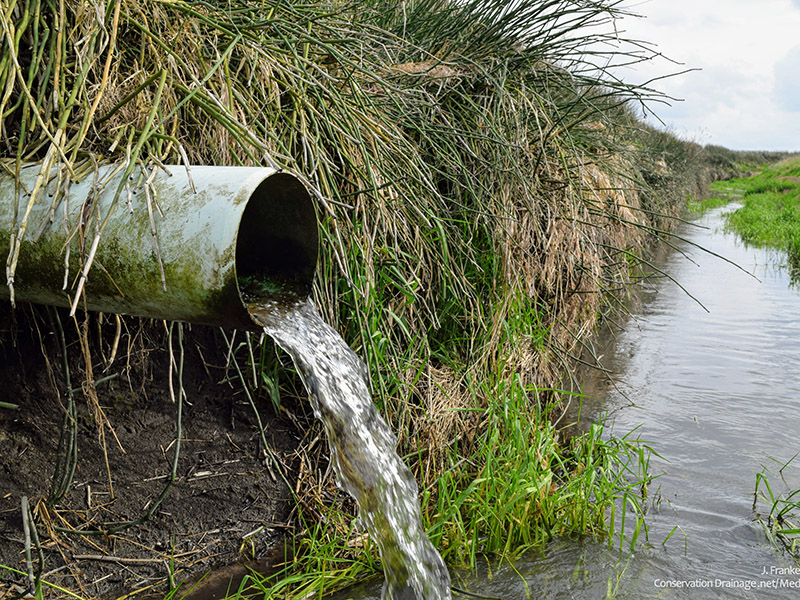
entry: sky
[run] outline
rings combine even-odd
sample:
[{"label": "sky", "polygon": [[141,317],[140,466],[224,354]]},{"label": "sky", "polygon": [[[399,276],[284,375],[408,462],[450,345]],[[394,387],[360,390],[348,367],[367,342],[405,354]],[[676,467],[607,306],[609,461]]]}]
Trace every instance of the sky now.
[{"label": "sky", "polygon": [[647,120],[671,131],[684,139],[700,143],[720,145],[735,150],[785,150],[800,151],[800,0],[628,0],[620,6],[642,17],[624,17],[615,23],[621,37],[654,43],[656,50],[679,64],[658,58],[617,72],[628,83],[642,83],[656,77],[689,69],[694,70],[652,83],[658,90],[681,101],[670,101],[670,107],[657,103],[649,106],[665,124]]}]

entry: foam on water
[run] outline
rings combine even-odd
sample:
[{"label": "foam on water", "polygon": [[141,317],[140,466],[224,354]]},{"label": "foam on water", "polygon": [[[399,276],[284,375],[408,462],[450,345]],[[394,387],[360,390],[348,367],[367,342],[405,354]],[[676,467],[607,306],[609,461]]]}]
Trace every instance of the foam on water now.
[{"label": "foam on water", "polygon": [[366,366],[332,327],[325,323],[310,300],[294,300],[284,303],[272,300],[249,304],[248,308],[255,321],[291,356],[311,397],[315,414],[324,425],[338,482],[358,503],[361,521],[379,549],[386,579],[382,596],[384,600],[447,600],[451,598],[449,573],[443,561],[423,530],[417,497],[418,489],[412,474],[395,452],[395,437],[372,404]]}]

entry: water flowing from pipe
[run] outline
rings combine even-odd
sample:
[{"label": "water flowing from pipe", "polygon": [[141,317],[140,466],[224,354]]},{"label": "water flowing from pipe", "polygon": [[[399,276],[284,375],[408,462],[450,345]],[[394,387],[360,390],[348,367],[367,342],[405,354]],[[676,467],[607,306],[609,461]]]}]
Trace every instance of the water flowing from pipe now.
[{"label": "water flowing from pipe", "polygon": [[417,486],[413,476],[395,451],[396,439],[372,403],[366,366],[332,327],[325,323],[310,299],[282,302],[271,300],[247,304],[251,316],[292,358],[311,397],[315,415],[324,425],[338,482],[358,503],[360,520],[379,549],[385,575],[382,599],[387,600],[447,600],[451,598],[449,573],[443,561],[422,528]]}]

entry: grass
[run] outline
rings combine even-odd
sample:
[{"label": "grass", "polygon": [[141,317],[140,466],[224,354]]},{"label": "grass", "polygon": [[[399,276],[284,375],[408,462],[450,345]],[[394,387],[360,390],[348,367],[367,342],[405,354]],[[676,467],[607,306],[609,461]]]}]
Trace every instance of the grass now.
[{"label": "grass", "polygon": [[787,253],[793,273],[797,273],[800,268],[800,159],[788,158],[770,166],[766,166],[758,173],[750,177],[715,183],[713,187],[718,190],[731,186],[741,190],[743,206],[733,211],[726,216],[727,227],[742,237],[745,242],[761,246],[772,247]]},{"label": "grass", "polygon": [[474,568],[478,554],[513,556],[533,547],[541,547],[556,536],[587,535],[609,536],[609,543],[621,532],[620,542],[641,527],[643,491],[648,483],[646,446],[630,439],[603,439],[603,426],[595,425],[584,435],[562,442],[556,429],[539,415],[530,414],[529,391],[518,381],[501,387],[503,402],[492,403],[482,416],[489,423],[469,458],[480,467],[466,472],[456,467],[463,458],[454,448],[450,467],[438,481],[436,494],[425,495],[424,508],[437,519],[429,533],[443,549],[449,563]]},{"label": "grass", "polygon": [[725,191],[719,190],[710,197],[699,200],[691,199],[686,205],[691,216],[699,216],[713,209],[726,206],[736,199],[741,197],[741,193],[737,190],[726,186]]},{"label": "grass", "polygon": [[702,156],[703,168],[710,172],[712,181],[724,181],[762,170],[765,166],[776,163],[791,156],[790,152],[772,151],[736,151],[720,146],[710,144],[704,146]]},{"label": "grass", "polygon": [[[774,493],[766,470],[756,474],[753,509],[756,514],[756,520],[762,527],[769,541],[777,548],[783,548],[792,558],[796,564],[800,567],[800,489],[780,494]],[[764,507],[768,512],[758,509]],[[788,462],[781,470],[786,467]]]}]

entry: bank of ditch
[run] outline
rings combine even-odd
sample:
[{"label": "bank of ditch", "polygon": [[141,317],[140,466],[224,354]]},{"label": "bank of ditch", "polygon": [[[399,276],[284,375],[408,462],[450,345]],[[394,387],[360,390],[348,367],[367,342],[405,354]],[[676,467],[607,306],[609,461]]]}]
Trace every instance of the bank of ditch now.
[{"label": "bank of ditch", "polygon": [[712,185],[712,190],[723,200],[733,197],[729,190],[734,190],[743,205],[726,216],[727,226],[739,235],[746,243],[775,248],[787,255],[793,279],[797,279],[800,274],[800,157],[791,156],[772,164],[761,165],[757,172],[751,173],[749,177],[734,178],[723,185],[721,181]]},{"label": "bank of ditch", "polygon": [[[398,436],[398,450],[419,479],[425,527],[450,565],[470,566],[478,553],[512,554],[564,534],[610,536],[623,516],[634,539],[641,521],[635,510],[646,480],[646,449],[630,439],[603,440],[601,424],[572,439],[560,432],[566,403],[579,401],[574,366],[587,360],[585,340],[616,309],[656,239],[668,237],[689,196],[702,196],[710,181],[736,172],[726,149],[705,148],[641,123],[634,107],[660,97],[656,91],[620,83],[586,58],[599,53],[612,64],[649,59],[643,48],[621,52],[615,32],[593,27],[621,16],[616,2],[574,3],[505,2],[287,3],[78,2],[59,5],[22,0],[4,13],[4,50],[0,63],[0,170],[12,178],[23,163],[41,163],[43,177],[89,177],[97,164],[116,162],[151,172],[164,164],[267,165],[281,168],[304,180],[316,201],[322,242],[313,297],[324,315],[368,365],[377,406]],[[333,485],[323,439],[290,362],[269,339],[200,327],[89,313],[71,319],[61,310],[4,305],[2,341],[5,404],[0,405],[2,583],[12,594],[32,583],[42,594],[93,597],[165,592],[214,565],[258,560],[270,576],[244,578],[243,592],[301,598],[377,573],[377,554],[358,528],[353,504]],[[17,241],[34,236],[22,210],[12,229]],[[103,237],[91,221],[75,235]],[[181,420],[176,420],[176,399],[188,403]],[[627,517],[616,512],[619,506],[635,507]],[[21,511],[23,495],[33,510]]]}]

